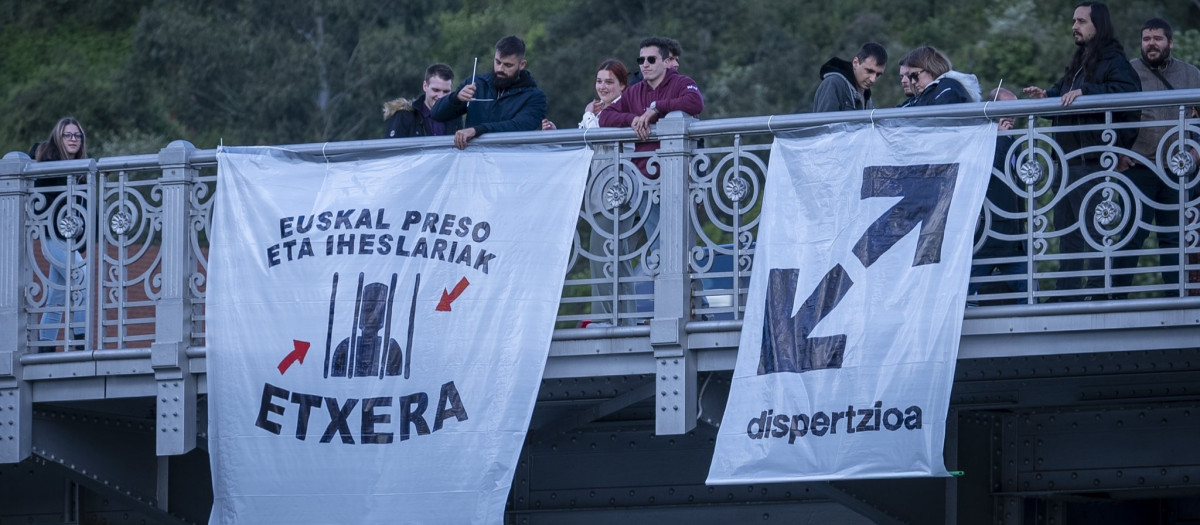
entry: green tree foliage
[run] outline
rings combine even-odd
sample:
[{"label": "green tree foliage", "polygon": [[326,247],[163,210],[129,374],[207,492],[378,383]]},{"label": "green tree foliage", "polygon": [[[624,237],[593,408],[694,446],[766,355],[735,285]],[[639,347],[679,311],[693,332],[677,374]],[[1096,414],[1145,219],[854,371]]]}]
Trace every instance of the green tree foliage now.
[{"label": "green tree foliage", "polygon": [[1182,32],[1176,31],[1174,39],[1174,49],[1173,53],[1176,58],[1194,64],[1200,64],[1200,32],[1196,29],[1188,29]]},{"label": "green tree foliage", "polygon": [[[891,57],[888,71],[872,91],[882,108],[902,102],[896,63],[907,50],[928,43],[946,52],[958,70],[977,74],[985,91],[1000,82],[1016,91],[1027,85],[1049,86],[1060,76],[1074,49],[1069,32],[1074,1],[1013,0],[1001,3],[980,0],[891,2],[882,0],[766,2],[757,0],[609,0],[601,3],[560,0],[299,0],[217,0],[206,2],[174,2],[166,0],[94,0],[89,2],[0,0],[0,105],[9,122],[0,132],[0,148],[23,151],[46,135],[56,119],[69,113],[81,119],[89,133],[90,149],[99,154],[147,153],[180,137],[204,148],[225,144],[278,144],[378,138],[382,132],[381,103],[394,97],[418,95],[425,66],[436,61],[451,64],[460,85],[478,57],[480,73],[490,71],[493,43],[507,33],[526,39],[528,67],[550,99],[549,116],[562,127],[572,127],[593,96],[594,66],[612,56],[633,69],[639,40],[650,35],[672,36],[684,45],[680,71],[699,81],[707,101],[703,119],[809,111],[820,65],[833,56],[850,57],[864,41],[885,44]],[[1118,34],[1131,58],[1139,54],[1139,26],[1150,16],[1163,16],[1177,27],[1176,56],[1194,62],[1200,59],[1200,7],[1194,2],[1134,1],[1110,4]]]},{"label": "green tree foliage", "polygon": [[190,137],[207,147],[217,141],[253,144],[348,140],[375,136],[381,126],[378,110],[370,112],[366,109],[378,107],[395,79],[419,86],[424,66],[413,67],[415,57],[427,56],[438,32],[413,24],[417,20],[428,20],[436,13],[430,3],[391,1],[353,2],[246,0],[212,4],[158,4],[143,12],[134,38],[133,70],[144,72],[149,82],[141,86],[145,97],[158,96]]},{"label": "green tree foliage", "polygon": [[118,130],[136,126],[140,110],[124,105],[119,79],[123,64],[128,55],[132,27],[136,22],[139,5],[137,1],[101,0],[93,2],[24,2],[17,0],[0,1],[0,74],[0,103],[7,125],[0,129],[0,145],[7,151],[27,151],[34,142],[44,140],[59,117],[70,115],[79,118],[85,125],[92,148],[102,152],[104,139]]}]

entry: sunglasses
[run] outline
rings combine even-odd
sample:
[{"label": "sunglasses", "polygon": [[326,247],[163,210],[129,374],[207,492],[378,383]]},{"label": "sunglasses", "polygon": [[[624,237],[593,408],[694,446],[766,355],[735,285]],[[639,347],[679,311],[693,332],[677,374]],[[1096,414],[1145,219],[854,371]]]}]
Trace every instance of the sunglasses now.
[{"label": "sunglasses", "polygon": [[658,56],[639,56],[637,59],[637,64],[641,65],[647,62],[650,64],[655,64],[658,59]]},{"label": "sunglasses", "polygon": [[912,82],[918,82],[920,74],[924,72],[924,70],[910,72],[905,76]]}]

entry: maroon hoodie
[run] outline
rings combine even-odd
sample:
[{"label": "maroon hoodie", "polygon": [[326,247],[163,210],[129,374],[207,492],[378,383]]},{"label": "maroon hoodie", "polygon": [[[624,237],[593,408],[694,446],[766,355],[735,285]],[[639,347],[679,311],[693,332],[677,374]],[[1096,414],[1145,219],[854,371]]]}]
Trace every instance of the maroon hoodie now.
[{"label": "maroon hoodie", "polygon": [[[625,90],[618,101],[600,113],[599,117],[600,127],[629,127],[635,118],[645,113],[652,102],[656,102],[656,110],[660,116],[678,110],[693,116],[699,115],[704,109],[703,97],[695,81],[688,77],[680,74],[673,69],[668,69],[658,87],[652,89],[647,81],[637,83]],[[658,141],[638,142],[635,148],[636,152],[657,150],[660,145]],[[634,162],[645,175],[647,158],[634,158]],[[646,174],[647,178],[657,178],[657,175]],[[651,122],[656,122],[659,117],[654,117]]]}]

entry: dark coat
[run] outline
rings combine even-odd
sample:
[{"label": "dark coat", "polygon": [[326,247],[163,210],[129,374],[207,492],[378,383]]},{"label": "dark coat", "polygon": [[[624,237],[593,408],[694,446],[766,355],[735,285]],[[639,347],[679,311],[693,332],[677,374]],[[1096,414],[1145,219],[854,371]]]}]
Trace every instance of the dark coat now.
[{"label": "dark coat", "polygon": [[[449,122],[466,114],[465,127],[473,127],[478,135],[491,132],[530,131],[540,130],[547,111],[547,97],[537,86],[529,71],[521,70],[515,84],[503,90],[497,90],[493,83],[494,74],[481,75],[467,79],[457,90],[439,99],[432,111],[433,118],[442,122]],[[457,99],[462,88],[473,82],[477,86],[473,101],[469,105]]]},{"label": "dark coat", "polygon": [[[425,95],[423,94],[410,103],[407,99],[401,98],[390,101],[385,104],[385,138],[400,138],[426,136],[434,136],[430,124],[419,109],[425,102]],[[452,135],[462,127],[461,118],[455,118],[443,123],[445,127],[443,135]]]},{"label": "dark coat", "polygon": [[857,91],[855,75],[853,69],[852,62],[834,57],[827,61],[820,69],[821,82],[818,86],[814,95],[813,112],[823,112],[874,109],[874,104],[871,99],[871,90],[867,89],[861,94]]},{"label": "dark coat", "polygon": [[976,76],[955,71],[950,71],[940,77],[930,84],[906,106],[909,107],[939,105],[961,103],[980,102],[980,89]]},{"label": "dark coat", "polygon": [[[1075,89],[1080,89],[1083,95],[1135,92],[1141,92],[1140,79],[1118,43],[1114,41],[1099,51],[1100,57],[1093,71],[1089,73],[1081,70],[1067,73],[1045,93],[1048,98],[1057,97]],[[1105,144],[1101,130],[1058,133],[1056,138],[1064,151],[1069,152],[1086,147]],[[1064,115],[1053,118],[1054,126],[1066,126],[1090,124],[1104,124],[1105,113],[1093,113]],[[1122,148],[1129,148],[1137,138],[1137,129],[1118,129],[1116,145]],[[1140,111],[1113,112],[1113,122],[1135,122],[1140,120]],[[1099,153],[1088,156],[1089,160],[1097,160]]]},{"label": "dark coat", "polygon": [[[34,187],[66,186],[67,182],[66,176],[60,176],[58,177],[43,177],[35,179]],[[48,150],[48,156],[40,161],[55,161],[62,160],[62,153],[55,147],[52,142]],[[32,145],[28,153],[30,158],[38,162],[37,155],[37,150],[44,142],[37,142]],[[53,200],[58,194],[58,192],[47,193],[47,199]],[[79,176],[74,176],[75,182],[80,182]]]}]

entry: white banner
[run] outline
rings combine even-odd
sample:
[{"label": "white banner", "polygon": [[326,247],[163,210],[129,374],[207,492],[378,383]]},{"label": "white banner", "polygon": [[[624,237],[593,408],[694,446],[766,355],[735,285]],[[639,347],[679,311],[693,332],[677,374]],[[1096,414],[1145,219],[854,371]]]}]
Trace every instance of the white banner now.
[{"label": "white banner", "polygon": [[707,483],[720,484],[948,475],[942,457],[948,406],[961,330],[971,258],[972,237],[991,171],[997,131],[993,123],[947,124],[946,120],[886,125],[838,125],[808,130],[790,138],[777,137],[772,148],[750,290],[731,391],[719,432]]},{"label": "white banner", "polygon": [[209,448],[214,489],[213,524],[280,523],[500,523],[546,361],[591,155],[589,150],[533,147],[495,148],[473,146],[469,149],[393,154],[387,157],[325,160],[268,148],[227,148],[219,152],[218,190],[212,234],[207,308],[208,336]]}]

